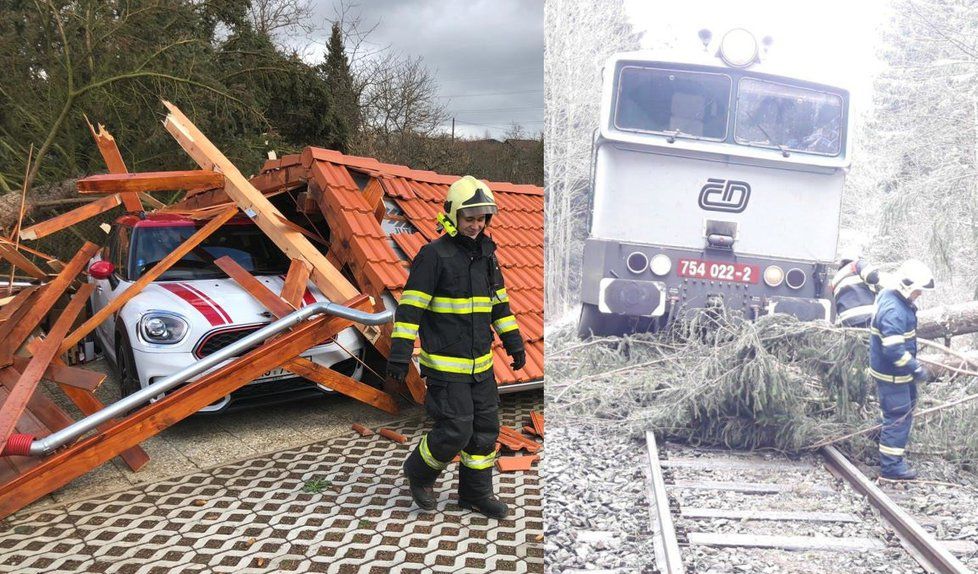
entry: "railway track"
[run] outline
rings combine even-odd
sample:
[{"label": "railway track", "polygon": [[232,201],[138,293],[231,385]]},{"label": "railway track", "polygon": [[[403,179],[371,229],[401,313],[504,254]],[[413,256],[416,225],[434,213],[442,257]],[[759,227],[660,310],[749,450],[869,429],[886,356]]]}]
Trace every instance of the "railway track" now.
[{"label": "railway track", "polygon": [[649,467],[648,493],[657,567],[662,574],[710,574],[722,572],[842,572],[849,574],[865,572],[961,574],[971,572],[953,554],[976,551],[954,541],[938,541],[833,447],[801,461],[671,445],[662,450],[651,433],[646,433]]}]

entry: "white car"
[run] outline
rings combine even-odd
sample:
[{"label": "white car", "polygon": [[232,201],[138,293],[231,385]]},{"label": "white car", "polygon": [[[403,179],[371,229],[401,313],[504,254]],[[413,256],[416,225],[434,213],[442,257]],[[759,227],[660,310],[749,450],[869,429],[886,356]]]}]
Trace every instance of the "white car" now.
[{"label": "white car", "polygon": [[[290,261],[256,225],[244,217],[232,219],[140,292],[94,331],[102,350],[117,369],[122,397],[126,396],[259,329],[273,319],[273,315],[211,262],[227,254],[274,292],[280,294]],[[96,286],[90,300],[93,313],[104,307],[195,232],[203,224],[181,216],[165,214],[123,215],[112,225],[106,247],[91,261],[88,280]],[[200,411],[211,412],[252,405],[276,403],[332,392],[328,389],[277,368]],[[348,327],[331,340],[302,353],[303,357],[359,380],[363,373],[363,340],[356,330]],[[304,304],[328,300],[311,282],[303,298]]]}]

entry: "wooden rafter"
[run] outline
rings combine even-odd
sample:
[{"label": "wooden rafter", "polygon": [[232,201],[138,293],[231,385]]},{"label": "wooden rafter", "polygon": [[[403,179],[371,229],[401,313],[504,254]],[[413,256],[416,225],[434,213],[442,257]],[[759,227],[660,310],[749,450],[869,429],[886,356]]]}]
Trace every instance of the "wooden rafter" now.
[{"label": "wooden rafter", "polygon": [[165,128],[202,169],[221,171],[225,177],[224,190],[244,212],[254,214],[252,218],[267,236],[291,259],[300,258],[313,266],[312,279],[317,286],[332,301],[344,301],[356,296],[358,291],[302,234],[282,226],[279,222],[280,213],[262,193],[258,191],[206,136],[175,106],[169,102],[163,101],[169,112],[164,122]]},{"label": "wooden rafter", "polygon": [[207,188],[221,188],[224,184],[224,176],[218,172],[202,170],[178,171],[108,174],[95,175],[77,180],[78,191],[83,194],[123,193],[128,192],[135,193],[159,191],[183,190],[203,186]]},{"label": "wooden rafter", "polygon": [[49,364],[55,357],[61,342],[85,304],[95,286],[85,282],[74,296],[55,322],[48,335],[41,344],[37,345],[36,351],[21,374],[7,398],[0,407],[0,444],[5,444],[7,439],[14,429],[16,423],[34,392]]},{"label": "wooden rafter", "polygon": [[[33,330],[37,327],[75,278],[85,267],[89,261],[99,249],[97,245],[86,242],[76,255],[69,261],[64,270],[51,281],[43,286],[31,307],[30,312],[21,319],[0,342],[0,366],[6,366],[11,364],[13,354],[24,342]],[[65,346],[58,354],[67,350]]]},{"label": "wooden rafter", "polygon": [[[43,378],[58,383],[93,392],[98,389],[107,377],[105,373],[87,369],[68,366],[58,362],[51,362],[44,371]],[[14,356],[12,365],[19,371],[23,371],[27,366],[30,359],[26,357]]]},{"label": "wooden rafter", "polygon": [[55,217],[21,230],[19,236],[21,240],[35,240],[59,231],[114,208],[121,204],[122,200],[120,194],[113,194],[84,205]]},{"label": "wooden rafter", "polygon": [[202,227],[183,243],[159,262],[108,304],[97,312],[65,339],[61,347],[61,353],[65,352],[80,341],[89,333],[97,327],[141,291],[150,283],[156,279],[237,213],[237,208],[229,208]]},{"label": "wooden rafter", "polygon": [[302,305],[303,297],[306,291],[311,269],[309,265],[301,260],[297,259],[293,259],[290,265],[281,293],[281,298],[298,310]]},{"label": "wooden rafter", "polygon": [[48,274],[38,267],[25,256],[12,246],[0,244],[0,258],[7,261],[12,265],[24,271],[33,277],[43,280],[48,280]]},{"label": "wooden rafter", "polygon": [[[157,402],[146,406],[97,435],[82,440],[44,459],[38,464],[0,487],[0,517],[4,517],[60,487],[110,459],[126,449],[134,446],[260,376],[321,341],[330,338],[351,325],[350,321],[334,317],[319,316],[297,326],[294,330],[266,343],[234,361],[168,394]],[[363,296],[343,304],[354,308],[369,309],[368,297]]]},{"label": "wooden rafter", "polygon": [[[117,174],[127,173],[128,171],[114,138],[105,128],[102,124],[98,124],[98,131],[96,131],[86,116],[86,122],[110,173]],[[138,211],[142,210],[142,205],[138,196],[134,193],[124,193],[121,197],[127,211]]]}]

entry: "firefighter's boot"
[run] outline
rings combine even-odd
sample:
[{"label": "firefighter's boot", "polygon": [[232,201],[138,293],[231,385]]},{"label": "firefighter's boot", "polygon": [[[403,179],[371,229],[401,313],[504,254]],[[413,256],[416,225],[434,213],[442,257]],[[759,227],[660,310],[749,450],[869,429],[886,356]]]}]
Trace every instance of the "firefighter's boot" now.
[{"label": "firefighter's boot", "polygon": [[435,482],[444,466],[436,461],[436,465],[442,468],[436,468],[426,462],[425,455],[430,456],[426,442],[427,436],[425,436],[419,445],[404,462],[403,469],[409,483],[410,492],[415,503],[424,510],[434,510],[437,504],[433,488]]},{"label": "firefighter's boot", "polygon": [[888,469],[881,472],[881,477],[888,480],[903,481],[910,481],[915,480],[918,476],[918,472],[912,468],[902,459],[898,464]]},{"label": "firefighter's boot", "polygon": [[473,510],[491,518],[500,519],[505,519],[509,512],[508,506],[493,495],[493,466],[495,459],[495,451],[487,455],[472,455],[464,451],[461,454],[461,464],[459,470],[459,506],[463,508]]},{"label": "firefighter's boot", "polygon": [[476,511],[490,518],[501,520],[506,518],[509,513],[509,509],[508,505],[494,497],[490,497],[474,501],[459,499],[459,506],[462,508]]}]

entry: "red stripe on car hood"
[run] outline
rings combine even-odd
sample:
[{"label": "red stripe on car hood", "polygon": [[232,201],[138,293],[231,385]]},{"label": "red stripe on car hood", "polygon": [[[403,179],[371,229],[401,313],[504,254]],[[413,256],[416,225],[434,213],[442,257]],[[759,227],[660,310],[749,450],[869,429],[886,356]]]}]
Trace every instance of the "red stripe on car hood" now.
[{"label": "red stripe on car hood", "polygon": [[230,320],[225,321],[224,317],[220,314],[216,308],[182,284],[176,283],[159,283],[158,285],[179,297],[191,305],[205,317],[209,322],[213,326],[223,325],[230,322]]}]

